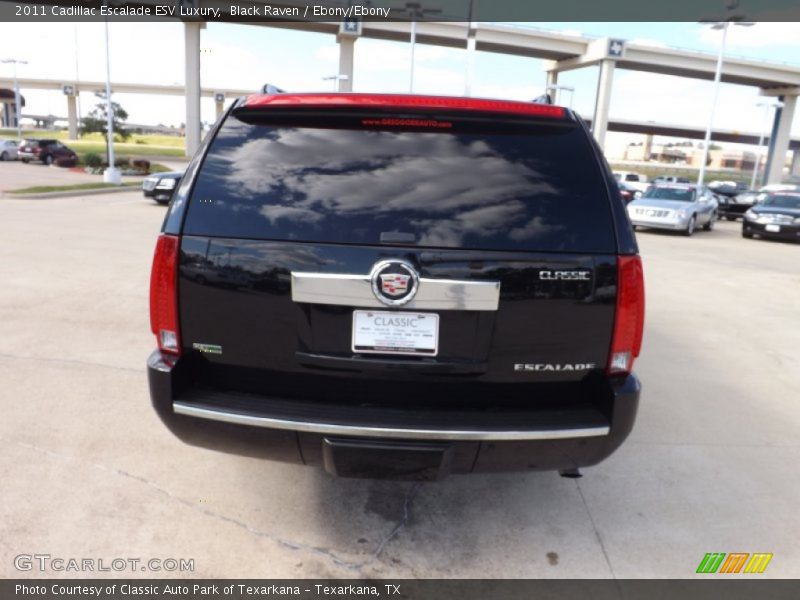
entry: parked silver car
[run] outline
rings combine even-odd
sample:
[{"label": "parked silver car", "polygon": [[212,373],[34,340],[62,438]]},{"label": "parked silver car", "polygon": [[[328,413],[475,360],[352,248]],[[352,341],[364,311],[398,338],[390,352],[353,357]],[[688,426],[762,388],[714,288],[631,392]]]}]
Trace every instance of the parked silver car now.
[{"label": "parked silver car", "polygon": [[688,184],[657,184],[650,187],[642,197],[629,203],[626,208],[634,228],[643,227],[680,231],[690,237],[698,226],[702,226],[704,230],[711,231],[718,216],[718,203],[714,195],[705,186],[699,187]]},{"label": "parked silver car", "polygon": [[16,140],[8,139],[0,139],[0,161],[12,160],[16,160],[18,157],[18,150],[17,152],[18,143]]}]

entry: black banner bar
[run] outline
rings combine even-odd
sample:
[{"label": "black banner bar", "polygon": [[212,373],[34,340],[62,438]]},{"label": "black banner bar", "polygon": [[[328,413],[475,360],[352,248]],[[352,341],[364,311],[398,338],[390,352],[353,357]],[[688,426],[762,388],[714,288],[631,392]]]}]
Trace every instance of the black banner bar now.
[{"label": "black banner bar", "polygon": [[775,600],[796,600],[800,595],[800,581],[753,579],[753,575],[732,577],[711,576],[707,579],[681,580],[484,580],[368,580],[260,580],[118,579],[52,579],[0,580],[0,599],[7,600],[247,600],[259,599],[284,600],[372,600],[377,598],[403,600],[572,600],[661,600],[672,599],[691,600],[700,599],[751,600],[755,598]]},{"label": "black banner bar", "polygon": [[546,22],[551,21],[596,22],[623,21],[633,22],[760,21],[800,21],[800,0],[621,0],[309,0],[41,0],[0,0],[0,21],[19,22],[128,21],[195,20],[209,22],[379,22],[383,21],[486,22]]}]

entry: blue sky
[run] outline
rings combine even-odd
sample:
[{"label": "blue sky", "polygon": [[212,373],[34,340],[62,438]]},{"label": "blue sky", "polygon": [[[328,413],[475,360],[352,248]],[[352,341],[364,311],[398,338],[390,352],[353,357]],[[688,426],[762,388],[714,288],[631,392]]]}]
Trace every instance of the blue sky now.
[{"label": "blue sky", "polygon": [[[338,50],[333,36],[254,26],[212,23],[202,33],[202,85],[254,89],[268,81],[292,91],[330,90],[333,84],[322,79],[337,72]],[[14,55],[30,61],[19,73],[23,76],[71,79],[75,76],[76,49],[81,79],[103,80],[105,72],[102,24],[34,23],[1,26],[0,56]],[[712,83],[617,69],[610,111],[613,117],[704,126],[710,109]],[[183,83],[183,26],[179,23],[111,23],[112,79],[126,82]],[[696,23],[531,23],[517,25],[596,36],[607,36],[656,45],[669,45],[716,53],[720,34]],[[545,77],[540,60],[479,52],[475,55],[473,95],[529,100],[543,92]],[[362,39],[356,43],[355,91],[407,92],[409,76],[409,44]],[[800,23],[761,23],[749,28],[732,28],[726,54],[800,65]],[[417,45],[414,92],[459,95],[465,91],[466,51]],[[715,125],[757,132],[763,122],[757,89],[723,84]],[[131,122],[177,124],[184,120],[182,98],[119,95],[118,99],[129,112]],[[575,87],[573,106],[586,115],[592,114],[598,70],[592,67],[562,74],[558,83]],[[28,91],[29,112],[66,114],[65,100],[59,93]],[[203,120],[214,120],[213,106],[210,100],[203,103]],[[84,112],[94,101],[88,93],[81,98]],[[9,65],[0,65],[0,74],[10,75]],[[800,118],[796,118],[794,132],[800,135]]]}]

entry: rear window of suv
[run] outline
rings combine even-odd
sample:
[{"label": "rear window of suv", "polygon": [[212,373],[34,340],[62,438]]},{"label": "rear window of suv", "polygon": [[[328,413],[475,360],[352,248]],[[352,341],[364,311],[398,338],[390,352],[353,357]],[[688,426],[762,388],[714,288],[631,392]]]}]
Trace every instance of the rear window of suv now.
[{"label": "rear window of suv", "polygon": [[606,184],[587,134],[577,123],[539,124],[436,118],[393,119],[356,117],[255,117],[230,115],[213,140],[196,180],[182,232],[192,235],[346,244],[380,244],[382,239],[398,238],[423,247],[613,253],[616,247]]}]

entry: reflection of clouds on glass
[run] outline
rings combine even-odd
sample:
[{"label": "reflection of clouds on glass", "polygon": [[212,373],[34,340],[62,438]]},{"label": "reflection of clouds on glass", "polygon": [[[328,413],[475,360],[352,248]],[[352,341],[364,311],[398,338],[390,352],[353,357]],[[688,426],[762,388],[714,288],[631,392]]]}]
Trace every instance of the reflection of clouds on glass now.
[{"label": "reflection of clouds on glass", "polygon": [[308,246],[267,243],[262,241],[252,242],[238,240],[232,244],[233,252],[231,256],[232,264],[241,267],[254,274],[259,274],[281,268],[287,271],[296,270],[320,269],[328,265],[335,265],[341,262],[329,256],[322,255],[317,249]]},{"label": "reflection of clouds on glass", "polygon": [[384,232],[406,233],[410,243],[432,247],[463,247],[500,250],[541,249],[572,251],[614,247],[609,210],[595,198],[606,187],[585,133],[580,128],[522,127],[514,134],[477,127],[445,132],[363,129],[356,130],[246,123],[233,116],[219,129],[192,187],[192,200],[187,203],[184,230],[188,235],[348,244],[380,244]]},{"label": "reflection of clouds on glass", "polygon": [[236,197],[253,201],[217,207],[221,210],[244,211],[265,218],[271,228],[283,230],[288,239],[299,239],[320,227],[333,215],[353,225],[348,234],[358,239],[370,235],[370,227],[363,228],[363,221],[389,217],[398,229],[414,229],[418,244],[437,246],[460,246],[468,236],[487,239],[506,238],[520,243],[566,228],[545,223],[543,204],[564,197],[541,171],[549,172],[548,166],[530,156],[522,147],[516,152],[511,137],[500,147],[481,137],[417,132],[300,128],[258,128],[233,120],[217,142],[217,150],[207,158],[206,170]]},{"label": "reflection of clouds on glass", "polygon": [[488,237],[495,236],[507,230],[510,223],[526,214],[526,209],[521,201],[514,201],[506,204],[475,208],[456,215],[449,221],[432,220],[428,221],[422,220],[413,222],[420,230],[425,232],[419,240],[419,244],[426,245],[458,246],[464,235],[476,235],[482,237]]},{"label": "reflection of clouds on glass", "polygon": [[282,205],[268,205],[262,207],[259,212],[269,220],[271,225],[275,225],[279,219],[284,219],[289,221],[300,222],[307,224],[311,223],[315,223],[323,219],[323,216],[318,212],[306,209]]},{"label": "reflection of clouds on glass", "polygon": [[556,192],[530,165],[514,162],[496,153],[483,141],[464,143],[454,136],[435,134],[368,132],[354,131],[311,129],[281,130],[273,140],[253,139],[225,153],[230,165],[229,181],[251,193],[285,190],[284,197],[294,206],[351,212],[412,209],[445,212],[507,199],[513,196]]},{"label": "reflection of clouds on glass", "polygon": [[[466,140],[453,135],[404,132],[373,132],[306,128],[271,130],[268,140],[262,135],[234,145],[219,153],[218,172],[242,197],[272,195],[273,204],[260,208],[259,213],[274,226],[281,219],[307,226],[319,222],[328,214],[363,216],[409,212],[415,215],[414,225],[421,231],[418,243],[449,246],[460,244],[465,235],[493,236],[517,225],[513,232],[517,241],[546,232],[548,227],[539,216],[526,224],[519,221],[528,217],[530,208],[523,205],[523,199],[557,194],[531,161],[515,160],[495,150],[484,140]],[[449,221],[442,221],[440,215],[454,215]],[[431,214],[430,221],[418,217]],[[239,136],[234,130],[231,140]]]},{"label": "reflection of clouds on glass", "polygon": [[511,230],[509,234],[510,238],[516,241],[524,241],[566,229],[564,225],[546,224],[541,216],[536,216],[525,225],[521,227],[516,227]]}]

